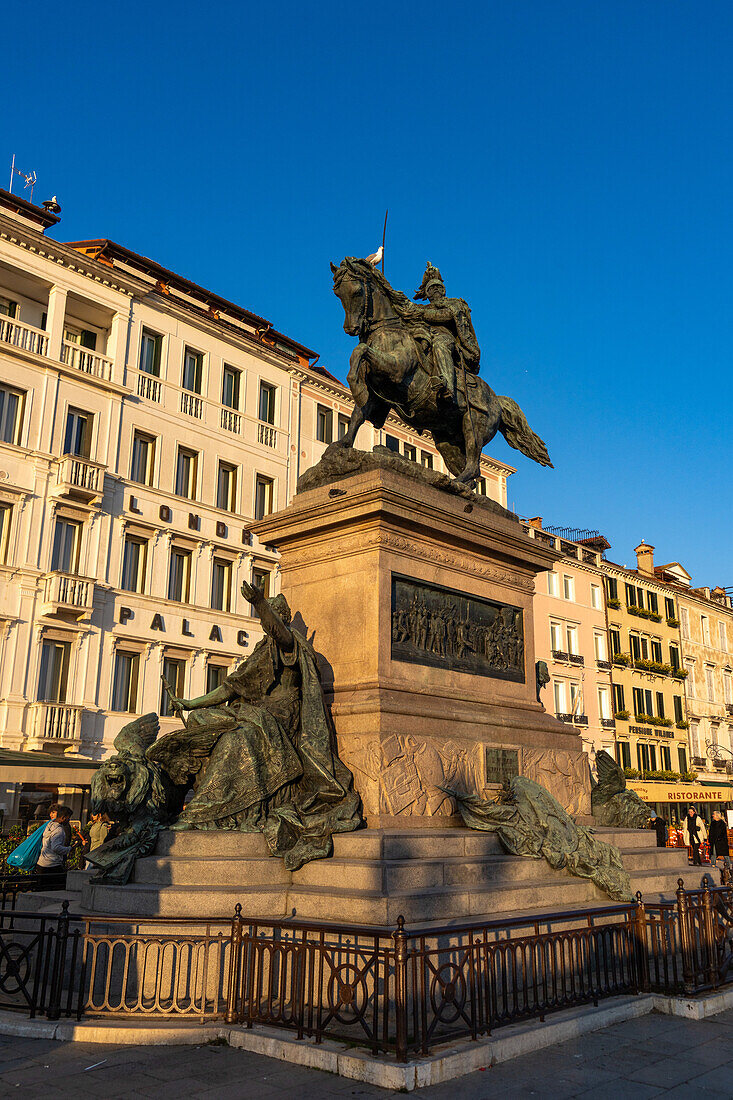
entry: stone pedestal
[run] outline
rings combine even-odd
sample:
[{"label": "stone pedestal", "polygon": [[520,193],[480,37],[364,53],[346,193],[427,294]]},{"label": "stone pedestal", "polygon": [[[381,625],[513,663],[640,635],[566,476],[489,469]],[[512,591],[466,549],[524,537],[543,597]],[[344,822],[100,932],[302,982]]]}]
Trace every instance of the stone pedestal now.
[{"label": "stone pedestal", "polygon": [[330,698],[341,758],[352,769],[370,827],[430,827],[459,823],[455,805],[442,787],[475,793],[490,792],[517,771],[543,784],[574,815],[590,814],[588,763],[578,734],[546,713],[536,699],[532,596],[536,574],[553,567],[555,551],[527,537],[514,517],[490,500],[468,499],[373,460],[371,469],[297,494],[289,507],[252,525],[263,542],[276,545],[281,555],[281,586],[295,614],[294,625],[307,633],[321,659],[323,679]]}]

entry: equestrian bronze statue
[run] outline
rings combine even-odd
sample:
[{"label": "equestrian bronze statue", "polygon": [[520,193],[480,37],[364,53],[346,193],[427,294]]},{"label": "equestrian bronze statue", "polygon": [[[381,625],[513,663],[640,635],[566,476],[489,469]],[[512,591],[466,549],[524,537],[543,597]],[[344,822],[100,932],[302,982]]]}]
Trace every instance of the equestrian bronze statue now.
[{"label": "equestrian bronze statue", "polygon": [[429,263],[414,302],[395,289],[369,261],[347,256],[337,268],[333,263],[334,291],[345,309],[344,331],[360,340],[351,355],[348,381],[355,403],[348,428],[340,444],[352,447],[359,427],[366,421],[381,429],[391,409],[419,433],[429,431],[450,472],[461,482],[472,486],[479,475],[480,454],[484,446],[500,431],[509,444],[542,465],[552,466],[545,444],[530,428],[519,406],[509,397],[496,395],[479,376],[480,351],[466,301],[447,297],[439,270]]}]

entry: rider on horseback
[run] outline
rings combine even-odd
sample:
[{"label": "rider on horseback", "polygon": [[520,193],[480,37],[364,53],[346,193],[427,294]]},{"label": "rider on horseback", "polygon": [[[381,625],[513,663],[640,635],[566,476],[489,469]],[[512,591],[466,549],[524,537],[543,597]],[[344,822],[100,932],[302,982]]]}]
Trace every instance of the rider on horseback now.
[{"label": "rider on horseback", "polygon": [[478,374],[480,367],[480,350],[471,319],[471,311],[465,300],[447,298],[440,270],[428,261],[421,284],[414,296],[417,301],[427,301],[429,305],[416,305],[399,291],[393,291],[393,306],[415,339],[423,349],[429,349],[431,364],[431,388],[436,391],[444,389],[449,398],[465,409],[465,387],[457,384],[457,367],[460,367],[459,381],[463,383],[463,372]]}]

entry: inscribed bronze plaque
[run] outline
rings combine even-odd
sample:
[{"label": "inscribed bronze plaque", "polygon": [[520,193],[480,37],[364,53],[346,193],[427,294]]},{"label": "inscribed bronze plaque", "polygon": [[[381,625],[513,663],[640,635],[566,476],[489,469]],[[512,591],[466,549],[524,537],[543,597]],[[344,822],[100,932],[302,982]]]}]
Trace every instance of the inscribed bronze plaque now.
[{"label": "inscribed bronze plaque", "polygon": [[392,574],[391,649],[392,659],[524,683],[523,609]]},{"label": "inscribed bronze plaque", "polygon": [[485,746],[485,778],[487,784],[503,784],[509,782],[519,774],[519,755],[517,750],[497,748]]}]

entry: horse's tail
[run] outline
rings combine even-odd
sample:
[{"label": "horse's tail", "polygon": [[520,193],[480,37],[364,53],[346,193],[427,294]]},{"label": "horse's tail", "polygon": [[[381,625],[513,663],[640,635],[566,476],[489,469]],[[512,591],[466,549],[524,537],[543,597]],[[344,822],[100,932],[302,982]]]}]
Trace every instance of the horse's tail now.
[{"label": "horse's tail", "polygon": [[553,467],[545,444],[541,438],[532,431],[521,409],[514,400],[506,396],[496,395],[501,407],[501,416],[499,429],[510,446],[518,450],[541,465]]}]

